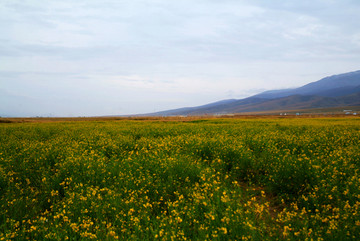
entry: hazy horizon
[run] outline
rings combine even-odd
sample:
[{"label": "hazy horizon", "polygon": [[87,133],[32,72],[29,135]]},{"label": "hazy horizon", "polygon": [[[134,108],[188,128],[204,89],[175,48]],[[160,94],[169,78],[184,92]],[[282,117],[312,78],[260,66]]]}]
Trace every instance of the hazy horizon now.
[{"label": "hazy horizon", "polygon": [[1,29],[0,44],[0,116],[93,116],[139,114],[191,106],[196,106],[231,98],[240,99],[268,90],[298,87],[331,75],[360,70],[360,1],[352,0],[337,1],[333,0],[293,1],[267,0],[241,1],[230,0],[168,1],[163,0],[103,1],[88,0],[70,1],[19,1],[3,0],[0,4],[0,25]]}]

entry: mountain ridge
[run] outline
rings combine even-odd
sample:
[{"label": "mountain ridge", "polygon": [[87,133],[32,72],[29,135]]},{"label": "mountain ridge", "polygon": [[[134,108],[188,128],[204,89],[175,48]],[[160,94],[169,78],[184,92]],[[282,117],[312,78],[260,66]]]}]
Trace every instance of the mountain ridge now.
[{"label": "mountain ridge", "polygon": [[[309,95],[316,95],[319,91],[327,91],[333,89],[346,87],[349,88],[360,85],[360,70],[341,74],[339,74],[325,77],[317,81],[312,82],[305,85],[297,88],[278,90],[274,90],[266,91],[254,96],[265,98],[276,98],[288,96],[296,94]],[[332,96],[327,96],[330,97]]]},{"label": "mountain ridge", "polygon": [[348,106],[356,106],[360,105],[360,70],[336,75],[328,76],[319,80],[297,88],[288,89],[272,90],[267,91],[242,99],[227,99],[199,106],[182,108],[169,110],[146,114],[143,116],[158,116],[181,115],[203,115],[226,114],[232,114],[246,112],[266,111],[287,109],[290,110],[301,109],[322,108]]}]

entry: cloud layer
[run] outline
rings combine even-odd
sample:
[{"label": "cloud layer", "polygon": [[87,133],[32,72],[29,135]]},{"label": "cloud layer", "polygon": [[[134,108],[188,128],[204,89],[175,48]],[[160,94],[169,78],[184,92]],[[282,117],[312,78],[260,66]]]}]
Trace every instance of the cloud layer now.
[{"label": "cloud layer", "polygon": [[62,116],[107,115],[141,113],[202,104],[228,98],[242,98],[266,89],[283,88],[299,86],[329,75],[360,69],[360,2],[355,0],[271,1],[260,0],[250,1],[225,0],[173,1],[158,0],[108,1],[83,0],[77,1],[17,1],[5,0],[0,3],[0,28],[2,32],[0,39],[0,115],[26,116]]}]

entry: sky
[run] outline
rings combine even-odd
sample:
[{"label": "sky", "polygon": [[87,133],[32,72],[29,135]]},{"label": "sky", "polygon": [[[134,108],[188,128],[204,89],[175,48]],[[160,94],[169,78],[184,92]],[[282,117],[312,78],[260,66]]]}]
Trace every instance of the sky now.
[{"label": "sky", "polygon": [[360,70],[360,0],[354,0],[216,0],[65,0],[59,1],[37,0],[0,0],[0,116],[24,117],[29,116],[93,116],[138,114],[206,104],[225,99],[240,99],[268,90],[298,87],[331,75]]}]

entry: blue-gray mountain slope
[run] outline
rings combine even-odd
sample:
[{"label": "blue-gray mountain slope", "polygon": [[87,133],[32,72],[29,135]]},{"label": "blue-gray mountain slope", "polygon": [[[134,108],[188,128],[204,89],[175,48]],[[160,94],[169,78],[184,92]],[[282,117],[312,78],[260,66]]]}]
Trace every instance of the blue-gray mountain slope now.
[{"label": "blue-gray mountain slope", "polygon": [[200,115],[225,114],[247,112],[267,111],[276,110],[287,110],[319,108],[350,106],[360,106],[360,71],[353,72],[326,77],[318,81],[310,83],[301,87],[292,89],[276,90],[268,91],[243,99],[238,100],[234,99],[220,101],[201,106],[183,108],[153,113],[147,115],[159,116],[180,115]]}]

